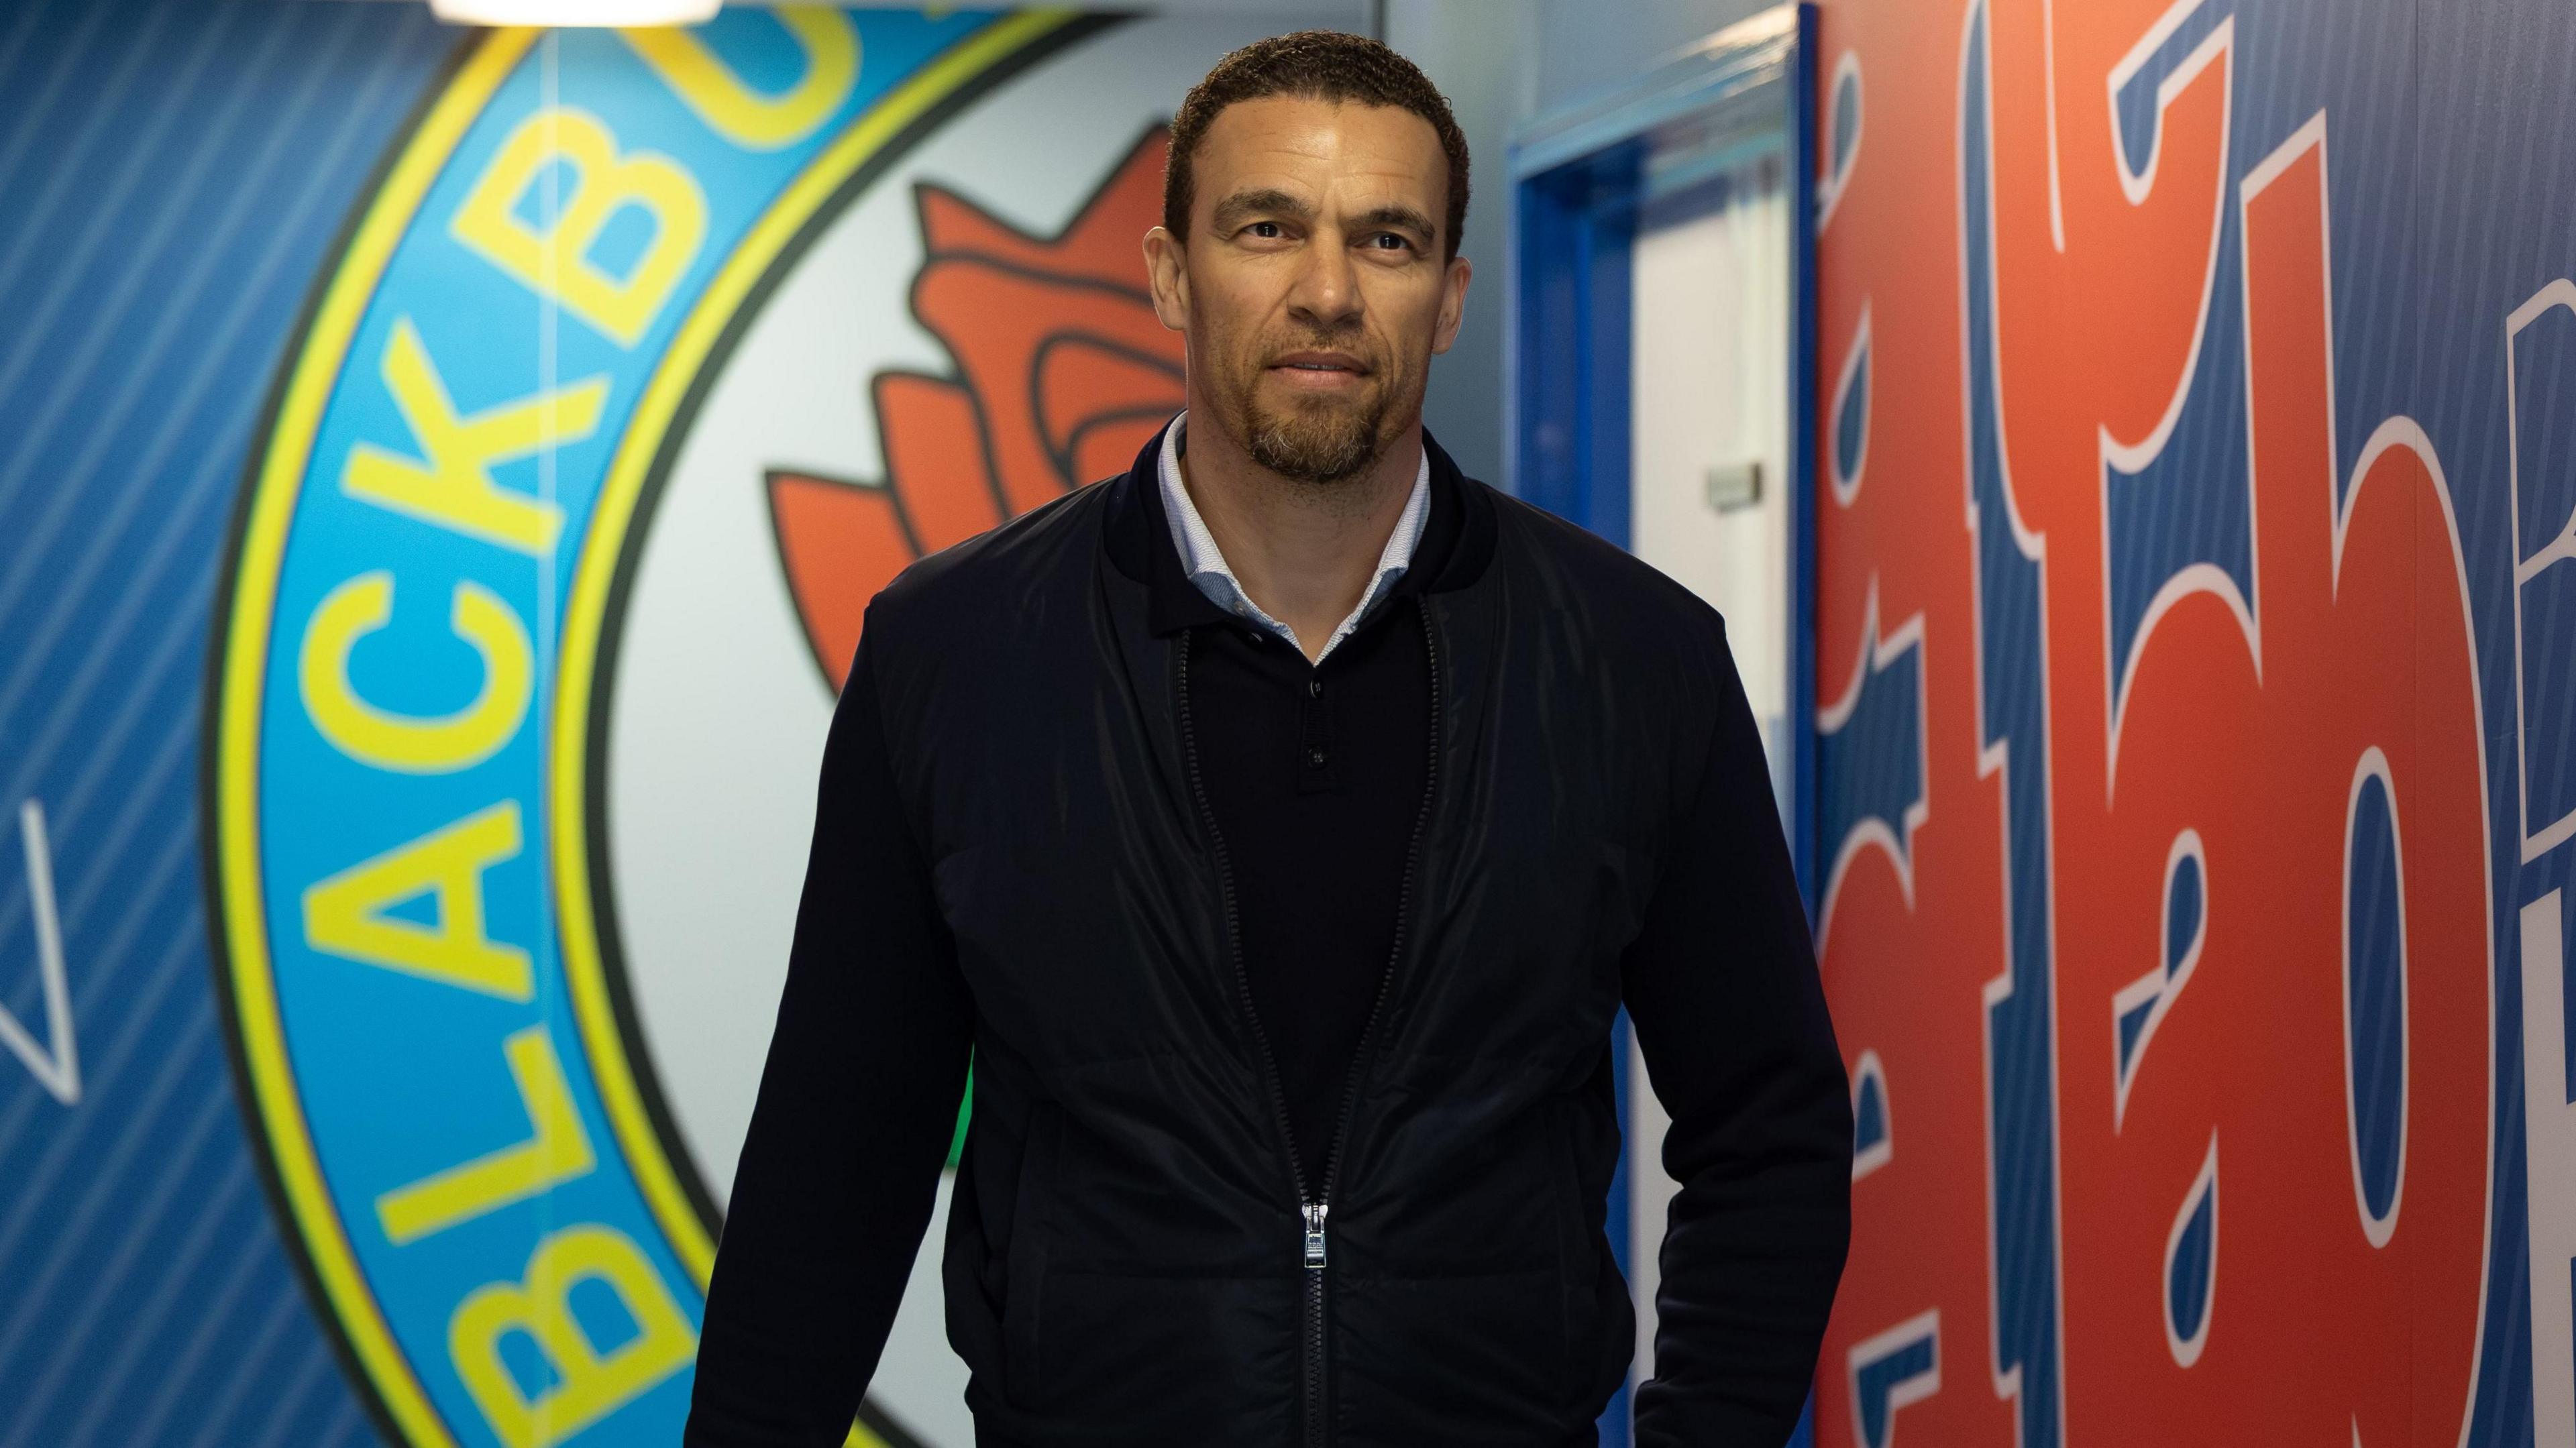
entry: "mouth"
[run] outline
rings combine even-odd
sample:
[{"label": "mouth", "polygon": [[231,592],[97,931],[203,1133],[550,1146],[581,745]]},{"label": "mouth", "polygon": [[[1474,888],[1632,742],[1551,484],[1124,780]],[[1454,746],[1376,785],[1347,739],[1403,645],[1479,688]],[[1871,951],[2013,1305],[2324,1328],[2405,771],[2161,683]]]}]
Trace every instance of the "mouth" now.
[{"label": "mouth", "polygon": [[1309,388],[1329,389],[1355,385],[1370,374],[1368,366],[1352,354],[1333,351],[1305,350],[1280,355],[1267,364],[1265,371],[1293,385]]}]

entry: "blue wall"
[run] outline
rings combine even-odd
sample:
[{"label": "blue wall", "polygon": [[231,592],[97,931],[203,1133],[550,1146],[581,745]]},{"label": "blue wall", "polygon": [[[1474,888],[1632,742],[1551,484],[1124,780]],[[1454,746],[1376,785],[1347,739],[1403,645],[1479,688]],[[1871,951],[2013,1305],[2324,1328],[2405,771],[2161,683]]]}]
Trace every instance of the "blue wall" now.
[{"label": "blue wall", "polygon": [[52,1049],[18,821],[22,801],[40,800],[48,831],[79,1077],[77,1105],[66,1105],[7,1056],[0,1064],[0,1444],[334,1447],[377,1440],[298,1284],[270,1213],[234,1094],[211,980],[198,829],[198,720],[212,596],[236,493],[273,375],[336,236],[407,117],[449,62],[459,40],[414,5],[32,2],[0,24],[0,338],[0,800],[13,818],[0,850],[0,1003]]}]

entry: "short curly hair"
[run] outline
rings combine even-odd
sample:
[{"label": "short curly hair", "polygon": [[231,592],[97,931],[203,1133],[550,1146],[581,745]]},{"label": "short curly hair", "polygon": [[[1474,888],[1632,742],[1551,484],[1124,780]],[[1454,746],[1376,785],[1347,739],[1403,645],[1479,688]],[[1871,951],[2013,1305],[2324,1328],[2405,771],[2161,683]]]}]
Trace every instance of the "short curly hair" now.
[{"label": "short curly hair", "polygon": [[1342,32],[1309,29],[1258,41],[1225,55],[1186,95],[1172,122],[1165,177],[1163,226],[1177,239],[1186,240],[1194,192],[1193,161],[1208,128],[1223,109],[1239,102],[1281,95],[1391,107],[1410,111],[1432,125],[1449,168],[1443,260],[1456,258],[1470,196],[1468,146],[1446,99],[1415,64],[1377,40]]}]

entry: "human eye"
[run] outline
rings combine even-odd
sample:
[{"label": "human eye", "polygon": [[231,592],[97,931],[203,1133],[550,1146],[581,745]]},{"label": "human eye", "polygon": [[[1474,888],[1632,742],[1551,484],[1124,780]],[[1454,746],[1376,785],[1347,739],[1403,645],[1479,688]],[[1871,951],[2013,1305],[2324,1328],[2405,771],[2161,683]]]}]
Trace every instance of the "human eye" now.
[{"label": "human eye", "polygon": [[1249,223],[1244,229],[1245,234],[1262,239],[1276,239],[1284,236],[1285,232],[1278,222],[1271,220],[1260,220]]}]

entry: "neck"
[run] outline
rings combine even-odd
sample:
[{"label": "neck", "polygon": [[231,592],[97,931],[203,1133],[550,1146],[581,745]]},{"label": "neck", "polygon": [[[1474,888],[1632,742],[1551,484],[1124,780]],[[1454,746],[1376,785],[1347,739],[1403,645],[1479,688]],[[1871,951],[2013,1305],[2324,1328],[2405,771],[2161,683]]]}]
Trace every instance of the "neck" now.
[{"label": "neck", "polygon": [[1407,428],[1363,474],[1337,483],[1315,484],[1283,477],[1255,463],[1236,439],[1194,397],[1187,421],[1181,472],[1192,501],[1247,596],[1265,612],[1292,628],[1310,661],[1319,655],[1335,629],[1363,598],[1418,475],[1423,445],[1418,421]]}]

